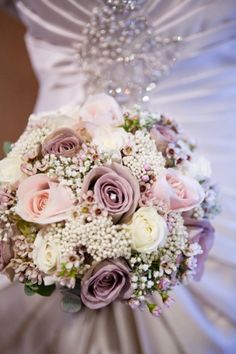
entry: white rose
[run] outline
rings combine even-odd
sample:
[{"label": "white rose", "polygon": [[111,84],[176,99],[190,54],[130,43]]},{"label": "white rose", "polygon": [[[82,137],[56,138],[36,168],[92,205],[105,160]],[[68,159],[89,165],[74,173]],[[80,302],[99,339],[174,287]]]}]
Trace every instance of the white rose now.
[{"label": "white rose", "polygon": [[135,213],[134,213],[131,224],[128,227],[131,232],[132,238],[132,248],[139,252],[149,252],[157,250],[157,248],[163,246],[166,240],[167,234],[167,226],[165,221],[163,217],[161,217],[153,207],[142,207]]},{"label": "white rose", "polygon": [[36,237],[34,244],[34,249],[32,254],[34,263],[38,266],[39,270],[47,274],[50,274],[56,269],[60,262],[60,253],[58,245],[54,242],[47,240],[42,234],[42,232],[39,232]]},{"label": "white rose", "polygon": [[8,156],[2,160],[0,162],[0,182],[3,183],[14,183],[18,181],[23,175],[21,168],[22,160],[18,157],[11,155],[13,156]]},{"label": "white rose", "polygon": [[66,127],[67,128],[76,128],[79,122],[79,106],[77,105],[67,105],[57,110],[33,114],[29,117],[29,120],[28,127],[31,128],[47,126],[49,128],[53,131],[62,128]]},{"label": "white rose", "polygon": [[112,128],[107,126],[105,127],[97,127],[94,131],[92,140],[94,144],[98,146],[98,149],[100,153],[105,153],[120,152],[123,147],[128,143],[129,137],[128,133],[122,128]]},{"label": "white rose", "polygon": [[196,154],[193,154],[192,157],[191,161],[186,161],[183,166],[183,173],[192,177],[198,180],[199,181],[208,178],[210,178],[212,173],[210,162],[204,156]]},{"label": "white rose", "polygon": [[100,126],[107,125],[115,127],[122,125],[124,122],[123,116],[120,107],[114,98],[104,93],[100,93],[92,96],[89,96],[87,100],[81,108],[80,112],[80,116],[81,120],[85,122],[89,122]]}]

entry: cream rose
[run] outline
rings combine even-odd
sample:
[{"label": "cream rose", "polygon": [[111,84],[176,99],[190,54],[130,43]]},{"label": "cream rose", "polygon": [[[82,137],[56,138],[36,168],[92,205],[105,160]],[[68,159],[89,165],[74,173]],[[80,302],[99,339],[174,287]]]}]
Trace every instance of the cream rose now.
[{"label": "cream rose", "polygon": [[98,146],[99,152],[104,153],[104,152],[108,153],[112,153],[112,152],[116,153],[121,151],[122,147],[123,147],[128,143],[129,137],[126,131],[122,128],[112,128],[107,126],[105,127],[97,127],[92,132],[90,131],[92,138],[93,143]]},{"label": "cream rose", "polygon": [[34,244],[34,249],[32,254],[34,263],[38,266],[39,270],[47,274],[52,274],[57,268],[60,262],[60,253],[58,245],[54,242],[50,241],[43,236],[43,232],[41,230],[37,235]]},{"label": "cream rose", "polygon": [[13,156],[9,156],[0,161],[0,182],[3,183],[14,183],[18,181],[23,175],[21,168],[22,161],[19,157]]},{"label": "cream rose", "polygon": [[161,217],[153,207],[142,207],[135,213],[134,213],[131,224],[128,227],[131,232],[132,238],[132,248],[139,252],[148,252],[155,251],[159,247],[163,246],[166,240],[167,234],[167,226],[165,221],[163,217]]}]

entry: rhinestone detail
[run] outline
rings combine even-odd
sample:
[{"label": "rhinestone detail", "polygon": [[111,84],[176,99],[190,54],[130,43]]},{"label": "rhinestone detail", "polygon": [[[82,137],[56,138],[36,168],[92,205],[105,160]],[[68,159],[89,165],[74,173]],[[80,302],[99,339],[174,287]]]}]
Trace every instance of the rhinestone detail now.
[{"label": "rhinestone detail", "polygon": [[86,27],[84,31],[84,39],[82,43],[75,44],[75,47],[81,68],[86,77],[85,88],[89,95],[99,91],[103,91],[115,97],[118,102],[128,105],[132,105],[135,103],[146,104],[150,101],[151,93],[157,86],[161,78],[168,73],[170,67],[174,63],[179,52],[179,45],[182,40],[180,36],[162,38],[157,36],[154,29],[146,17],[141,14],[145,1],[143,0],[103,0],[104,6],[94,8],[91,16],[91,20]]}]

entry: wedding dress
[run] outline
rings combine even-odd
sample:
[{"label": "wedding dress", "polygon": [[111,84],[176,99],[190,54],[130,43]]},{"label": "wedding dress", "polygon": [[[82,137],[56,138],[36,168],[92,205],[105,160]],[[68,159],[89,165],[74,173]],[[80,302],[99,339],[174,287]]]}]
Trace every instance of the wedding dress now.
[{"label": "wedding dress", "polygon": [[[168,75],[161,76],[156,88],[145,100],[150,99],[148,107],[155,111],[168,114],[184,125],[186,130],[196,138],[203,153],[211,160],[215,178],[221,187],[223,211],[214,224],[217,232],[215,244],[211,252],[202,281],[186,287],[179,287],[175,292],[176,303],[158,319],[154,318],[149,314],[131,310],[128,306],[118,303],[96,312],[87,309],[76,315],[66,314],[60,310],[59,295],[46,299],[36,296],[28,298],[24,295],[22,286],[15,283],[9,284],[1,278],[0,303],[0,354],[140,354],[231,354],[236,353],[236,303],[235,299],[236,281],[236,193],[235,189],[236,171],[236,116],[236,0],[171,0],[121,1],[117,3],[135,4],[139,3],[141,14],[146,17],[153,27],[155,35],[165,39],[181,36],[183,40],[177,46],[170,44],[171,59],[178,50],[178,57],[174,64],[166,63],[169,68]],[[116,1],[66,0],[18,0],[14,2],[20,17],[27,27],[26,42],[33,67],[40,83],[40,89],[35,111],[39,112],[54,109],[69,103],[81,103],[87,95],[86,76],[78,58],[78,48],[87,35],[82,31],[90,21],[93,7],[102,8],[105,2],[108,6]],[[148,64],[148,52],[144,63]],[[161,50],[165,52],[165,44]]]}]

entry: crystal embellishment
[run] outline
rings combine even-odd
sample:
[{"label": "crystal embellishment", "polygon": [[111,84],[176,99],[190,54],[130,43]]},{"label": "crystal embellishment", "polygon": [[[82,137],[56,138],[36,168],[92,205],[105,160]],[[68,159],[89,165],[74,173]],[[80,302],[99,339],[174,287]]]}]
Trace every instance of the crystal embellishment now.
[{"label": "crystal embellishment", "polygon": [[104,6],[96,7],[93,11],[90,22],[85,29],[83,42],[75,45],[82,71],[85,75],[86,79],[86,89],[88,93],[94,93],[100,91],[104,91],[115,97],[119,102],[127,105],[135,103],[147,103],[150,98],[150,94],[156,87],[161,79],[166,73],[176,59],[177,54],[181,37],[161,38],[156,35],[155,30],[149,22],[147,17],[142,15],[142,11],[145,4],[145,0],[104,0]]}]

